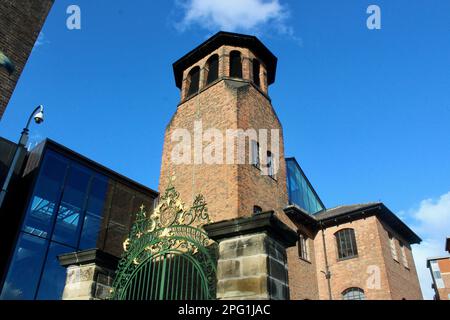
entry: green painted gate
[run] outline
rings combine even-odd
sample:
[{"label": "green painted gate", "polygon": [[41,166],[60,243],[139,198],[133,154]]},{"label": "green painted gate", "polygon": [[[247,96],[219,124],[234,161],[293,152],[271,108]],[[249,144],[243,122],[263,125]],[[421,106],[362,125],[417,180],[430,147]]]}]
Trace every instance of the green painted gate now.
[{"label": "green painted gate", "polygon": [[209,239],[202,226],[210,222],[205,201],[201,195],[197,196],[192,207],[187,210],[179,199],[179,195],[173,187],[169,187],[161,199],[159,205],[148,218],[145,207],[141,207],[131,231],[130,236],[124,243],[124,254],[119,264],[113,285],[112,298],[118,300],[204,300],[215,299],[216,293],[216,270],[217,244]]}]

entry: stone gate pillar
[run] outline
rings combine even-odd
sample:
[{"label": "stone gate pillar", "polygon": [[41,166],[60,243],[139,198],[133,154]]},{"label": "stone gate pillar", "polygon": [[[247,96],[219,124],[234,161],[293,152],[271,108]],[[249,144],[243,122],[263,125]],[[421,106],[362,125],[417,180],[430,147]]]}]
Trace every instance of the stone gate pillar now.
[{"label": "stone gate pillar", "polygon": [[119,259],[114,256],[97,249],[83,251],[61,255],[58,258],[61,265],[67,268],[67,273],[66,282],[63,295],[63,300],[105,300],[109,297],[114,275]]},{"label": "stone gate pillar", "polygon": [[236,299],[249,300],[264,299],[285,300],[289,299],[288,270],[286,248],[295,246],[297,239],[296,233],[277,218],[274,212],[268,212],[248,218],[240,218],[211,224],[204,227],[209,237],[219,243],[219,253],[217,275],[217,299]]}]

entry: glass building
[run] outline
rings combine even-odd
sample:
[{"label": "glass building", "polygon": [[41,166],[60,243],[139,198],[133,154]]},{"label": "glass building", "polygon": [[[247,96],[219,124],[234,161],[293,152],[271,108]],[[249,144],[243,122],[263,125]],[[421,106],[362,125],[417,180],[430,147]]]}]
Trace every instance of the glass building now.
[{"label": "glass building", "polygon": [[0,299],[15,300],[30,300],[37,299],[54,300],[61,299],[66,279],[66,269],[60,265],[57,257],[62,254],[96,248],[118,257],[122,254],[122,243],[128,235],[136,213],[141,205],[152,209],[158,195],[155,191],[130,180],[50,140],[46,140],[28,154],[23,170],[23,183],[28,187],[24,200],[25,206],[17,225],[13,244],[9,253],[1,252],[10,256],[3,275]]},{"label": "glass building", "polygon": [[289,199],[289,204],[298,206],[309,214],[313,214],[317,213],[326,209],[324,205],[306,176],[301,168],[295,158],[286,158],[287,178],[287,184]]}]

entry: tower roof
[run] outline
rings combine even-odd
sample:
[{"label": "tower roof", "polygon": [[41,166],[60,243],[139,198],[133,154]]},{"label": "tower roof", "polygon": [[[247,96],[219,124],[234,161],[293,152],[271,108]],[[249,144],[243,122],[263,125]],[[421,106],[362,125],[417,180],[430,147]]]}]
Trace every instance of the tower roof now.
[{"label": "tower roof", "polygon": [[277,58],[257,37],[248,35],[220,31],[216,34],[185,55],[173,64],[175,79],[177,87],[181,89],[183,78],[183,71],[194,64],[216,49],[224,45],[248,48],[260,59],[261,59],[266,66],[267,70],[267,77],[268,85],[274,83],[275,79],[277,62]]}]

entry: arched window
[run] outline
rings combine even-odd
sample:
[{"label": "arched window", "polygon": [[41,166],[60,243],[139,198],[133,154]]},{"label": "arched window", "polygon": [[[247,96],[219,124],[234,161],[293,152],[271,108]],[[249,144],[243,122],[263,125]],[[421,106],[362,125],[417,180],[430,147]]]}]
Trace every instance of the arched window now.
[{"label": "arched window", "polygon": [[253,214],[258,215],[256,214],[261,214],[263,212],[262,208],[258,206],[254,206],[253,209]]},{"label": "arched window", "polygon": [[261,83],[260,78],[260,63],[257,59],[253,59],[253,81],[255,85],[260,86]]},{"label": "arched window", "polygon": [[189,72],[188,79],[189,83],[188,81],[189,86],[188,93],[187,95],[190,96],[198,92],[199,90],[200,73],[200,69],[197,65],[197,67],[195,67]]},{"label": "arched window", "polygon": [[366,298],[364,292],[365,291],[360,288],[348,288],[350,289],[346,289],[342,294],[342,299],[345,300],[365,300]]},{"label": "arched window", "polygon": [[207,64],[208,71],[206,85],[207,85],[213,82],[218,79],[219,63],[219,59],[218,55],[213,55],[208,59]]},{"label": "arched window", "polygon": [[354,229],[345,229],[338,231],[335,235],[337,243],[338,257],[340,259],[346,259],[354,257],[358,255],[355,234]]},{"label": "arched window", "polygon": [[242,78],[242,66],[241,53],[238,51],[232,51],[230,54],[230,77],[237,78]]}]

